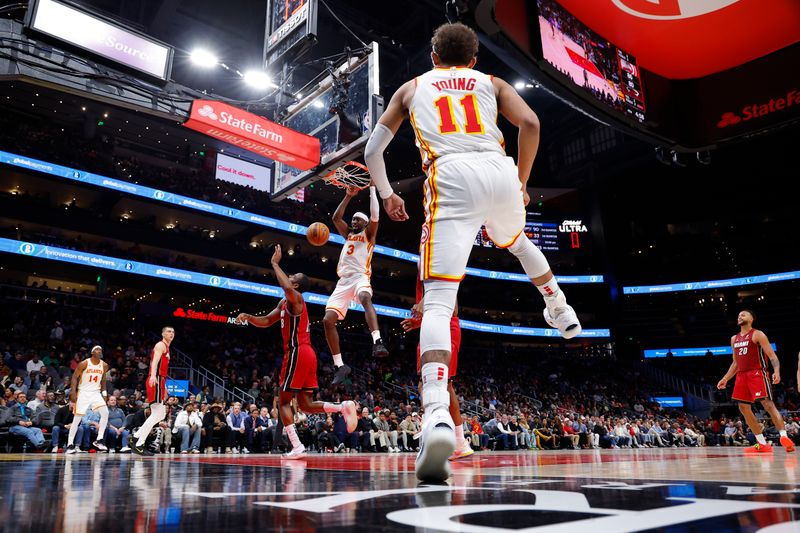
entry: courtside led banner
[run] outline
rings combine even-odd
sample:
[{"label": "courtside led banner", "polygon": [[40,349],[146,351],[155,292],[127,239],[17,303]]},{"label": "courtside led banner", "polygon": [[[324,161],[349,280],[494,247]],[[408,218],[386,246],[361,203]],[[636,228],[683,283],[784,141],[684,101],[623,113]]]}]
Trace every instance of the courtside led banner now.
[{"label": "courtside led banner", "polygon": [[756,284],[786,281],[800,279],[800,271],[787,272],[719,280],[690,282],[660,285],[650,286],[629,286],[623,287],[623,294],[644,294],[677,292],[695,290],[715,289]]},{"label": "courtside led banner", "polygon": [[320,142],[317,138],[298,132],[275,123],[257,115],[218,101],[202,100],[195,100],[192,105],[190,117],[184,124],[186,127],[257,154],[301,170],[309,170],[320,164]]},{"label": "courtside led banner", "polygon": [[[51,246],[42,245],[4,238],[0,238],[0,252],[27,256],[133,274],[221,289],[230,290],[283,299],[284,293],[280,287],[208,274],[89,253]],[[560,338],[558,331],[554,329],[518,327],[461,320],[461,325],[463,329],[502,334]],[[398,318],[410,318],[410,310],[374,304],[377,314]],[[312,293],[304,293],[304,299],[309,303],[324,306],[327,302],[329,295]],[[607,329],[583,330],[579,337],[609,338],[611,332]],[[363,312],[363,306],[351,302],[349,309]]]},{"label": "courtside led banner", "polygon": [[128,67],[166,81],[170,74],[173,52],[171,47],[152,38],[126,28],[69,4],[51,0],[37,0],[29,6],[27,27],[36,32],[46,35]]},{"label": "courtside led banner", "polygon": [[[184,208],[299,235],[305,236],[307,230],[305,226],[197,199],[155,189],[127,181],[112,178],[10,153],[0,150],[0,163],[43,173],[52,176],[85,183],[106,189]],[[491,279],[531,283],[525,274],[496,271],[467,267],[467,275]],[[374,249],[375,253],[400,260],[417,263],[420,257],[413,253],[376,244]],[[555,276],[558,282],[564,284],[604,284],[604,275],[579,275],[577,276]],[[344,244],[344,240],[339,234],[330,234],[330,242],[337,244]]]},{"label": "courtside led banner", "polygon": [[[710,351],[712,356],[725,355],[732,355],[732,349],[730,345],[724,346],[688,348],[673,348],[651,349],[643,350],[643,354],[645,358],[666,358],[670,352],[673,357],[699,357],[708,355]],[[777,347],[775,343],[771,343],[772,350],[776,351]]]}]

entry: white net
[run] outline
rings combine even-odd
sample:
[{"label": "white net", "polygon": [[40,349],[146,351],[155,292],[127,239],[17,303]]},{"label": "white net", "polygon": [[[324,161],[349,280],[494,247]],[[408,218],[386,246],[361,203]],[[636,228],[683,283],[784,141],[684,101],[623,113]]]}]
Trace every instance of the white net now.
[{"label": "white net", "polygon": [[363,189],[369,186],[371,179],[367,167],[354,161],[350,161],[337,168],[333,171],[323,178],[327,183],[341,188],[354,187],[354,188]]}]

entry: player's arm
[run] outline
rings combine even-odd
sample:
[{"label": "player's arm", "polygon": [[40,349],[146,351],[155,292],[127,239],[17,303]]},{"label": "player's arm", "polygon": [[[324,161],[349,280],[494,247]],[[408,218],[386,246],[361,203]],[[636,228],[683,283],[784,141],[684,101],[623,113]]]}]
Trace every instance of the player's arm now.
[{"label": "player's arm", "polygon": [[735,336],[731,338],[731,345],[733,356],[733,360],[731,365],[726,373],[720,381],[718,382],[717,387],[719,389],[725,389],[728,381],[735,375],[737,371],[736,352],[734,346],[734,342]]},{"label": "player's arm", "polygon": [[520,96],[513,87],[503,80],[495,77],[493,81],[498,104],[498,112],[519,129],[518,140],[518,159],[517,163],[519,176],[521,182],[525,206],[530,200],[526,190],[528,181],[538,149],[540,140],[540,123],[537,115]]},{"label": "player's arm", "polygon": [[274,254],[271,259],[271,264],[275,273],[278,283],[284,291],[286,300],[288,303],[288,310],[293,315],[297,315],[302,312],[303,300],[302,294],[296,290],[288,277],[279,265],[282,256],[281,245],[276,245]]},{"label": "player's arm", "polygon": [[150,365],[148,383],[153,387],[158,387],[158,382],[156,376],[160,361],[166,350],[164,342],[160,341],[155,345]]},{"label": "player's arm", "polygon": [[376,241],[379,219],[380,210],[376,188],[374,185],[369,187],[370,205],[370,220],[366,230],[366,234],[370,242],[374,245]]},{"label": "player's arm", "polygon": [[753,336],[753,340],[760,346],[771,362],[773,370],[772,381],[773,384],[780,384],[780,361],[772,348],[766,335],[763,331],[757,330]]},{"label": "player's arm", "polygon": [[344,218],[345,211],[352,198],[358,193],[358,189],[347,187],[345,196],[335,211],[332,218],[334,224],[337,230],[342,236],[346,238],[349,232],[349,227]]},{"label": "player's arm", "polygon": [[72,375],[70,387],[70,400],[77,403],[78,384],[78,380],[85,370],[87,365],[85,360],[78,365]]},{"label": "player's arm", "polygon": [[261,328],[270,327],[280,319],[280,308],[285,299],[281,299],[276,308],[266,315],[258,316],[251,315],[246,313],[242,313],[237,316],[236,320],[239,324],[246,322],[256,327]]},{"label": "player's arm", "polygon": [[364,157],[371,176],[378,193],[383,200],[384,206],[390,218],[395,221],[403,221],[408,219],[403,200],[392,189],[386,169],[383,154],[406,117],[415,88],[414,80],[410,80],[396,91],[378,122],[373,129],[365,149]]}]

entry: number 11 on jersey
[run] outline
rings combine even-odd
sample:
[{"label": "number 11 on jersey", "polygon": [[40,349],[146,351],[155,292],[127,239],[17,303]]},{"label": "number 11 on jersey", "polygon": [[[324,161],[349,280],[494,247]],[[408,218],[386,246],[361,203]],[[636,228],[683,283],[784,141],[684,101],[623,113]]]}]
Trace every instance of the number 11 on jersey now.
[{"label": "number 11 on jersey", "polygon": [[[464,132],[468,134],[481,134],[485,133],[478,109],[476,95],[471,93],[457,100],[463,109],[466,121],[464,125]],[[455,121],[455,115],[451,97],[449,95],[438,98],[434,103],[438,110],[440,118],[439,132],[443,134],[458,133],[460,130],[459,126]]]}]

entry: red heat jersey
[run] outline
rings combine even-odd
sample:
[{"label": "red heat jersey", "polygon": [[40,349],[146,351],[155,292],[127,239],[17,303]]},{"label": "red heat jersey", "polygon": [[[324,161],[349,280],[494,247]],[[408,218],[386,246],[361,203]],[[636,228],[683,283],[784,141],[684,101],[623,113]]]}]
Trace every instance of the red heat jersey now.
[{"label": "red heat jersey", "polygon": [[745,334],[737,334],[734,339],[733,344],[733,349],[736,356],[737,370],[738,373],[756,370],[762,370],[767,368],[765,355],[760,345],[753,341],[753,337],[757,330],[753,328]]},{"label": "red heat jersey", "polygon": [[289,354],[292,349],[304,344],[311,345],[309,320],[305,302],[303,302],[303,306],[301,314],[294,317],[288,310],[288,302],[285,300],[280,309],[280,313],[281,329],[284,342],[284,347],[285,353]]},{"label": "red heat jersey", "polygon": [[[169,346],[163,341],[159,341],[156,346],[160,343],[164,344],[166,351],[160,358],[157,373],[157,377],[167,377],[168,375],[169,360],[170,358]],[[151,361],[153,360],[155,349],[155,345],[151,353]]]}]

